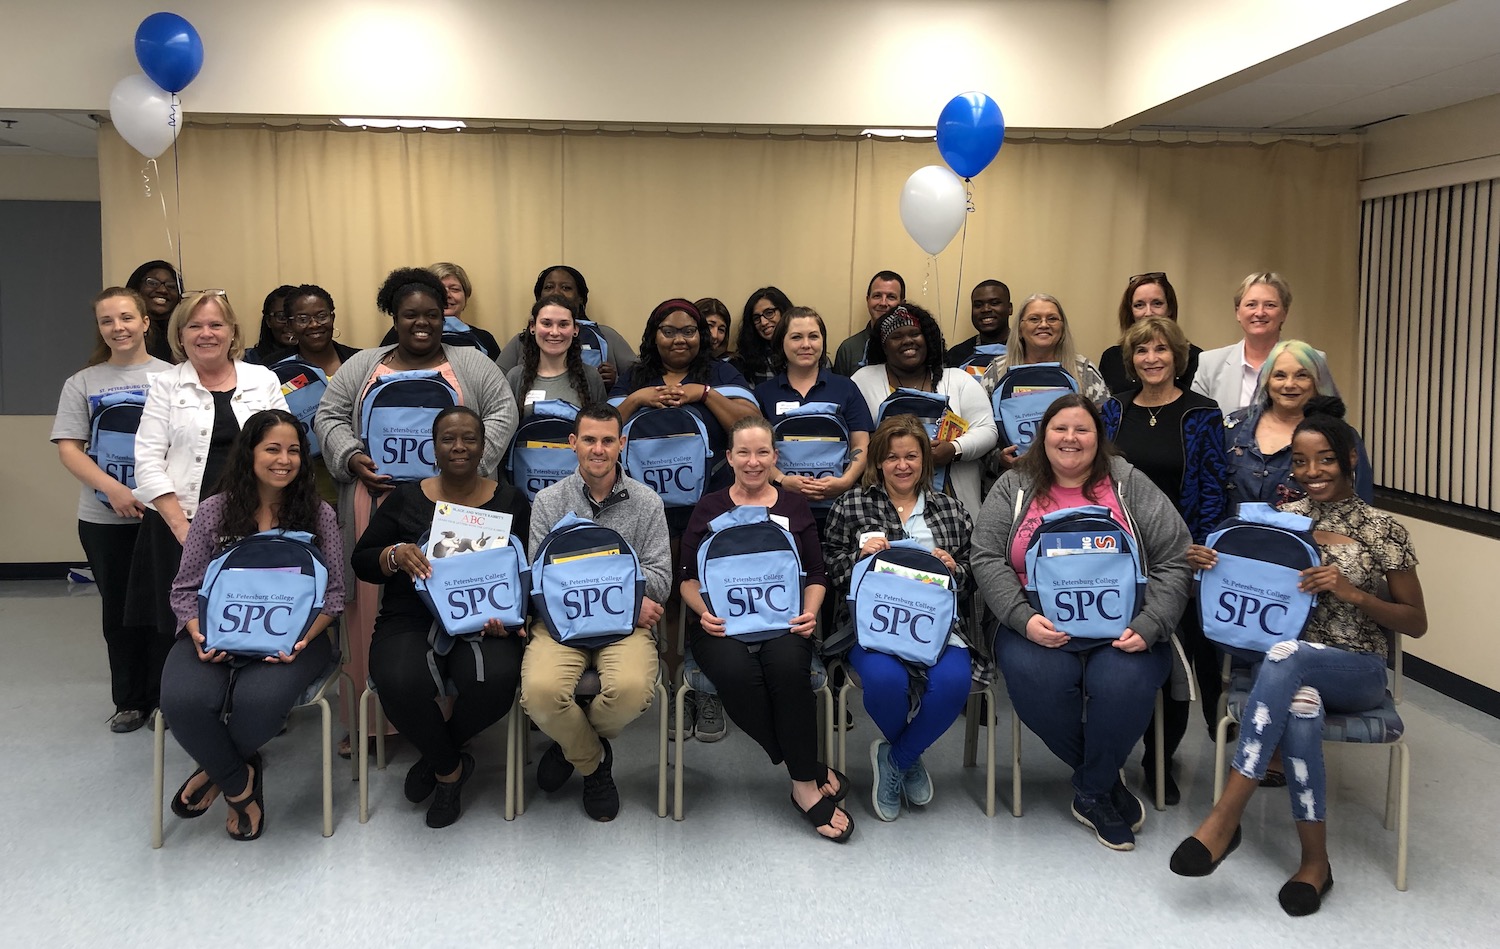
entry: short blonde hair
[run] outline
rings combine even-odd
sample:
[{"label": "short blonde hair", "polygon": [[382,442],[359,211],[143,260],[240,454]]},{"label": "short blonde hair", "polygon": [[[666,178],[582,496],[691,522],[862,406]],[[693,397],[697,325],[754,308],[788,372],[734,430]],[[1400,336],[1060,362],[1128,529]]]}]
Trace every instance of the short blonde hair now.
[{"label": "short blonde hair", "polygon": [[1173,379],[1180,377],[1186,370],[1189,352],[1189,344],[1182,330],[1174,320],[1164,317],[1150,317],[1136,322],[1122,334],[1121,343],[1125,374],[1133,382],[1140,382],[1134,367],[1133,354],[1136,348],[1159,338],[1168,346],[1173,356]]},{"label": "short blonde hair", "polygon": [[457,280],[464,293],[466,299],[473,295],[471,282],[465,270],[459,264],[448,262],[437,262],[426,268],[440,279],[452,276]]},{"label": "short blonde hair", "polygon": [[1234,305],[1236,309],[1245,295],[1254,285],[1266,285],[1277,291],[1283,311],[1290,311],[1292,303],[1292,293],[1289,284],[1278,272],[1258,272],[1247,275],[1242,281],[1234,295]]},{"label": "short blonde hair", "polygon": [[180,362],[187,359],[181,340],[182,329],[197,309],[209,301],[216,301],[226,323],[231,329],[231,338],[228,356],[231,362],[239,360],[244,351],[243,335],[238,321],[226,293],[222,290],[192,291],[185,293],[169,318],[167,329],[168,343],[176,359]]}]

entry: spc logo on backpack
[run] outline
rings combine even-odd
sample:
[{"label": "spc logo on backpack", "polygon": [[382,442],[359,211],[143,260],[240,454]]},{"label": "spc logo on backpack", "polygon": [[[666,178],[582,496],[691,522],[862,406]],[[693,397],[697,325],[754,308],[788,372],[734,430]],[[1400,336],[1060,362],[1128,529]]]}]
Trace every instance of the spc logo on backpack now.
[{"label": "spc logo on backpack", "polygon": [[313,423],[322,398],[327,389],[327,377],[321,368],[292,354],[270,367],[282,384],[281,389],[289,410],[303,424],[308,437],[310,456],[316,458],[321,454]]},{"label": "spc logo on backpack", "polygon": [[645,580],[638,557],[617,531],[571,512],[563,517],[538,547],[538,554],[531,566],[531,596],[534,609],[556,641],[582,649],[596,649],[628,637],[637,626],[641,600],[645,593]]},{"label": "spc logo on backpack", "polygon": [[728,511],[709,523],[710,532],[698,549],[697,560],[701,594],[710,613],[725,621],[727,636],[751,643],[761,642],[789,632],[794,619],[802,612],[803,569],[796,543],[788,531],[770,519],[766,506],[744,505]]},{"label": "spc logo on backpack", "polygon": [[518,426],[505,463],[511,483],[524,493],[529,501],[533,501],[540,490],[561,480],[577,470],[577,455],[568,443],[578,411],[576,406],[561,400],[544,400],[531,403],[531,412]]},{"label": "spc logo on backpack", "polygon": [[1001,446],[1014,445],[1021,454],[1035,441],[1037,425],[1051,404],[1065,394],[1078,392],[1077,380],[1058,363],[1051,362],[1012,366],[1007,369],[992,396],[992,409],[999,429]]},{"label": "spc logo on backpack", "polygon": [[1103,505],[1085,505],[1046,513],[1037,527],[1025,554],[1027,596],[1033,607],[1043,614],[1058,630],[1077,640],[1096,640],[1072,648],[1086,648],[1122,636],[1143,604],[1146,579],[1136,539]]},{"label": "spc logo on backpack", "polygon": [[458,395],[437,370],[412,370],[388,373],[376,379],[367,392],[361,405],[361,429],[368,452],[376,465],[378,473],[389,476],[396,482],[416,481],[436,475],[435,457],[433,453],[432,426],[437,415],[445,408],[458,404]]},{"label": "spc logo on backpack", "polygon": [[199,628],[205,639],[205,648],[238,656],[265,657],[291,652],[312,625],[323,605],[329,571],[310,532],[272,530],[255,533],[229,546],[209,563],[197,597]]},{"label": "spc logo on backpack", "polygon": [[958,594],[952,572],[929,550],[911,539],[893,541],[890,547],[857,561],[852,571],[848,598],[860,647],[884,653],[917,665],[931,668],[941,657],[957,619]]},{"label": "spc logo on backpack", "polygon": [[[136,485],[135,472],[135,437],[146,400],[145,390],[125,389],[107,393],[92,401],[88,455],[106,475],[133,489]],[[112,509],[107,495],[96,489],[95,494],[106,507]]]},{"label": "spc logo on backpack", "polygon": [[1257,660],[1277,642],[1297,639],[1308,624],[1317,596],[1300,590],[1301,571],[1321,564],[1309,517],[1278,511],[1264,503],[1241,503],[1236,516],[1226,519],[1206,539],[1206,545],[1216,551],[1217,563],[1211,570],[1195,572],[1198,608],[1205,636],[1229,650]]},{"label": "spc logo on backpack", "polygon": [[[778,457],[777,467],[783,474],[815,478],[842,476],[848,463],[849,449],[849,430],[839,414],[837,404],[829,402],[809,402],[789,409],[773,426],[773,438]],[[830,507],[832,499],[809,502],[813,507]]]}]

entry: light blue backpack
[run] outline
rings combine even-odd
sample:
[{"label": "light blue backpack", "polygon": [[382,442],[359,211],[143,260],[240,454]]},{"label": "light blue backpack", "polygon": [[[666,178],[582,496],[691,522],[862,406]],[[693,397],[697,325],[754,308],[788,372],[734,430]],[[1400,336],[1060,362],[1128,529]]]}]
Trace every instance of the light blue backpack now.
[{"label": "light blue backpack", "polygon": [[571,512],[563,517],[543,541],[531,566],[531,593],[533,608],[557,642],[583,649],[596,649],[628,637],[638,625],[640,604],[645,591],[645,580],[638,557],[617,531]]},{"label": "light blue backpack", "polygon": [[[842,476],[847,466],[849,458],[849,431],[838,411],[838,405],[831,402],[808,402],[788,411],[773,425],[773,438],[778,457],[778,467],[784,474],[817,478]],[[810,501],[813,507],[830,507],[832,500]]]},{"label": "light blue backpack", "polygon": [[975,345],[974,352],[963,364],[957,367],[962,369],[978,382],[983,376],[985,371],[993,362],[997,358],[1006,354],[1006,346],[1001,343]]},{"label": "light blue backpack", "polygon": [[199,627],[207,648],[245,657],[265,657],[290,652],[310,629],[324,603],[328,573],[321,551],[315,546],[313,535],[308,532],[271,530],[253,534],[229,546],[208,564],[197,598]]},{"label": "light blue backpack", "polygon": [[726,635],[750,643],[761,642],[789,632],[793,621],[801,612],[804,573],[795,540],[789,532],[771,520],[766,507],[746,505],[732,509],[710,521],[710,532],[699,547],[697,557],[700,591],[710,613],[726,621]]},{"label": "light blue backpack", "polygon": [[[958,592],[954,575],[930,550],[911,539],[893,541],[890,547],[857,561],[852,571],[848,599],[860,647],[884,653],[922,667],[934,666],[946,647],[958,615]],[[947,586],[877,568],[890,564],[909,572],[947,579]]]},{"label": "light blue backpack", "polygon": [[608,341],[596,322],[582,319],[576,321],[581,349],[581,357],[584,364],[596,368],[609,360]]},{"label": "light blue backpack", "polygon": [[1106,640],[1119,638],[1140,610],[1147,581],[1136,540],[1103,505],[1086,505],[1047,513],[1038,526],[1025,553],[1027,598],[1053,625],[1075,639]]},{"label": "light blue backpack", "polygon": [[521,422],[512,441],[506,462],[506,468],[511,484],[524,493],[529,501],[533,501],[540,490],[563,479],[577,470],[577,455],[568,443],[579,408],[564,400],[544,400],[532,403],[530,413]]},{"label": "light blue backpack", "polygon": [[687,507],[696,504],[704,492],[710,472],[711,452],[707,427],[696,413],[685,407],[646,408],[635,413],[624,425],[622,435],[627,439],[621,460],[626,474],[661,495],[665,507]]},{"label": "light blue backpack", "polygon": [[[1078,382],[1059,363],[1051,362],[1013,366],[1007,369],[992,396],[992,407],[999,430],[1001,447],[1014,444],[1022,454],[1035,439],[1037,426],[1050,405],[1065,394],[1078,392]],[[1016,389],[1041,391],[1017,393]]]},{"label": "light blue backpack", "polygon": [[[122,390],[108,393],[95,400],[91,413],[88,455],[107,475],[133,489],[136,485],[135,472],[135,437],[146,400],[146,393],[141,390]],[[95,494],[106,507],[112,508],[106,495],[96,489]]]},{"label": "light blue backpack", "polygon": [[[327,389],[327,377],[321,368],[292,354],[270,367],[282,384],[284,397],[290,413],[297,417],[306,430],[309,445],[310,457],[320,457],[320,446],[313,428],[313,423],[322,398]],[[287,385],[295,386],[289,391]]]},{"label": "light blue backpack", "polygon": [[365,395],[361,408],[361,429],[368,452],[374,461],[379,474],[387,475],[397,482],[415,481],[436,475],[432,436],[432,425],[437,415],[445,408],[458,404],[458,395],[437,370],[410,370],[389,373],[376,380]]},{"label": "light blue backpack", "polygon": [[[922,422],[931,441],[936,440],[941,421],[949,408],[948,396],[904,387],[894,390],[877,408],[875,420],[877,425],[886,418],[904,414],[912,415]],[[942,492],[946,483],[947,467],[943,465],[932,472],[933,490]]]},{"label": "light blue backpack", "polygon": [[[512,532],[508,544],[431,560],[431,577],[412,581],[415,589],[450,642],[434,641],[433,646],[439,655],[446,655],[452,639],[480,633],[488,621],[495,618],[508,630],[515,632],[523,629],[528,613],[530,586],[530,566],[520,538]],[[425,536],[419,544],[426,548]]]},{"label": "light blue backpack", "polygon": [[1265,503],[1241,503],[1236,516],[1226,519],[1206,539],[1206,545],[1216,551],[1218,561],[1212,570],[1194,572],[1200,621],[1206,638],[1255,660],[1278,642],[1297,639],[1304,630],[1318,598],[1298,589],[1302,570],[1321,565],[1321,557],[1311,533],[1313,522],[1309,517],[1278,511]]}]

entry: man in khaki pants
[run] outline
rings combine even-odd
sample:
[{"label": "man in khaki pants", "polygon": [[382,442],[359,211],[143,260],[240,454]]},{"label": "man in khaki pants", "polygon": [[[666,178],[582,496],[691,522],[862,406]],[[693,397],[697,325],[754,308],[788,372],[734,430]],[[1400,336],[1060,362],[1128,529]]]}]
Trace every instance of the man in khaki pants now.
[{"label": "man in khaki pants", "polygon": [[[560,789],[575,769],[584,775],[583,801],[586,814],[599,821],[611,821],[619,812],[619,795],[611,774],[613,756],[609,741],[650,707],[657,673],[658,650],[649,630],[660,618],[670,591],[671,563],[668,532],[661,498],[645,485],[625,476],[618,460],[624,445],[621,416],[612,405],[598,404],[581,409],[568,442],[578,456],[578,471],[537,493],[532,510],[529,554],[534,560],[544,539],[567,513],[574,513],[616,530],[636,553],[645,579],[645,593],[640,604],[638,628],[625,639],[596,650],[583,650],[557,642],[539,619],[531,623],[521,671],[522,705],[541,730],[554,740],[537,765],[538,787],[549,793]],[[603,689],[585,711],[573,697],[581,675],[590,667],[598,671]]]}]

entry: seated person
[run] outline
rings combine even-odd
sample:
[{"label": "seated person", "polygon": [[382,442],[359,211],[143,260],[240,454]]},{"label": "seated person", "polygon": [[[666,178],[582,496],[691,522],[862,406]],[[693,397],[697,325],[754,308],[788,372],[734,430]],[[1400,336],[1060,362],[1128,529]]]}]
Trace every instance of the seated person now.
[{"label": "seated person", "polygon": [[[385,586],[370,648],[370,674],[389,722],[412,742],[421,756],[406,775],[405,796],[416,805],[432,796],[425,820],[430,828],[451,826],[461,815],[460,791],[475,769],[475,761],[463,745],[504,716],[513,704],[519,679],[523,641],[492,619],[477,642],[454,643],[446,655],[437,655],[429,636],[434,618],[412,584],[414,579],[431,577],[431,566],[418,541],[429,531],[437,504],[448,503],[512,514],[512,531],[526,539],[530,510],[521,492],[479,474],[485,447],[484,421],[471,408],[453,405],[439,413],[433,425],[433,447],[438,476],[399,485],[373,515],[352,556],[353,571],[364,582]],[[446,690],[437,677],[456,686],[451,715],[446,721],[439,702]]]},{"label": "seated person", "polygon": [[[613,755],[610,740],[650,707],[657,675],[658,653],[650,629],[660,620],[671,582],[671,560],[663,505],[658,495],[625,475],[618,461],[624,444],[620,414],[612,405],[595,403],[581,409],[569,440],[578,457],[578,471],[537,493],[532,513],[529,554],[534,560],[543,541],[565,514],[577,514],[617,531],[638,556],[646,582],[635,631],[626,638],[599,649],[585,650],[557,642],[541,619],[533,619],[521,673],[523,706],[541,731],[553,740],[537,766],[538,787],[549,793],[559,790],[576,769],[583,774],[583,804],[588,817],[607,822],[619,814],[620,798],[612,776]],[[591,667],[599,673],[603,689],[585,710],[573,696],[582,675]]]}]

